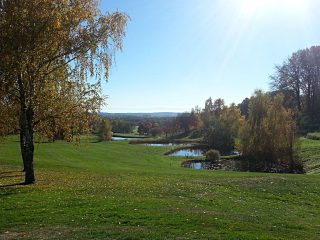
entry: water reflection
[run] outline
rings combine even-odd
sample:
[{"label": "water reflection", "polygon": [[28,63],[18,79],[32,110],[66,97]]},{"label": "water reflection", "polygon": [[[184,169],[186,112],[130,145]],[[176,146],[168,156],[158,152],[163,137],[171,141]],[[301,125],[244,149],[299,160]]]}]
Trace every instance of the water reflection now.
[{"label": "water reflection", "polygon": [[166,146],[191,146],[191,144],[184,144],[168,143],[152,143],[148,144],[143,144],[146,146],[153,146],[157,147]]},{"label": "water reflection", "polygon": [[204,165],[200,162],[195,162],[197,163],[192,163],[190,164],[190,168],[196,169],[199,170],[204,169],[203,166]]},{"label": "water reflection", "polygon": [[115,141],[119,141],[134,140],[138,140],[138,138],[132,138],[118,137],[112,137],[112,140]]},{"label": "water reflection", "polygon": [[195,157],[203,156],[205,155],[205,151],[201,149],[182,149],[178,150],[168,155],[171,156],[178,156]]},{"label": "water reflection", "polygon": [[248,162],[246,161],[232,160],[223,159],[217,162],[211,162],[202,160],[196,161],[187,161],[183,163],[182,162],[182,167],[190,168],[200,170],[218,170],[237,171],[247,171],[248,169]]}]

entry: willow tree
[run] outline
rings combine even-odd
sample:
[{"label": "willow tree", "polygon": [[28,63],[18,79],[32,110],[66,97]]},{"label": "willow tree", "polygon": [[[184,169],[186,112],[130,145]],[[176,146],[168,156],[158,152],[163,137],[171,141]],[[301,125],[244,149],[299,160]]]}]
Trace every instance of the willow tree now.
[{"label": "willow tree", "polygon": [[265,93],[258,89],[250,99],[248,120],[246,122],[241,128],[239,138],[241,151],[251,162],[252,166],[256,168],[256,170],[263,170],[267,171],[274,167],[285,167],[292,172],[297,171],[302,171],[297,154],[298,147],[296,139],[296,128],[291,109],[286,109],[283,105],[283,95],[277,95],[273,97],[269,94]]},{"label": "willow tree", "polygon": [[112,139],[112,134],[113,136],[112,130],[112,126],[109,120],[105,118],[102,118],[100,123],[99,134],[99,140],[102,141],[111,141]]},{"label": "willow tree", "polygon": [[[35,183],[33,162],[34,152],[34,131],[44,134],[51,132],[56,125],[64,126],[67,131],[71,132],[75,129],[83,129],[88,117],[99,109],[102,98],[99,90],[102,78],[107,78],[113,55],[116,49],[122,49],[122,40],[125,34],[125,29],[128,19],[128,15],[118,12],[102,14],[99,9],[99,2],[95,0],[4,0],[0,0],[0,96],[1,102],[5,102],[7,107],[14,110],[18,119],[18,124],[20,132],[21,152],[25,167],[25,184]],[[90,85],[91,79],[95,79],[96,84]]]}]

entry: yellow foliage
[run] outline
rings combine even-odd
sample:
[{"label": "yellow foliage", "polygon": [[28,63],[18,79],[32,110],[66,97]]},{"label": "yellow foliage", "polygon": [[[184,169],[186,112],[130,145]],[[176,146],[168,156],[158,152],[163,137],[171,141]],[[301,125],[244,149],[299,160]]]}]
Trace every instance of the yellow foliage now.
[{"label": "yellow foliage", "polygon": [[[101,94],[100,86],[102,76],[99,72],[104,72],[107,78],[112,57],[110,53],[115,52],[109,47],[121,48],[128,16],[118,12],[102,15],[98,9],[99,1],[91,0],[79,0],[75,1],[59,0],[30,0],[28,1],[5,1],[3,8],[0,13],[0,60],[0,92],[0,110],[4,119],[2,126],[7,125],[8,119],[13,117],[4,112],[4,107],[1,107],[1,101],[6,100],[7,108],[12,109],[11,114],[16,116],[15,125],[23,127],[20,119],[26,110],[30,108],[31,124],[33,130],[46,137],[53,138],[56,132],[61,131],[66,138],[71,140],[74,134],[87,131],[91,121],[102,105],[104,98]],[[97,76],[97,84],[87,84],[88,75]]]},{"label": "yellow foliage", "polygon": [[289,166],[293,164],[298,159],[295,159],[295,148],[296,144],[295,139],[295,135],[296,129],[291,110],[288,110],[283,107],[283,96],[279,95],[272,97],[260,91],[256,91],[255,95],[250,99],[249,112],[249,119],[242,127],[240,131],[240,141],[239,145],[243,155],[262,162],[266,165],[275,164],[285,164]]}]

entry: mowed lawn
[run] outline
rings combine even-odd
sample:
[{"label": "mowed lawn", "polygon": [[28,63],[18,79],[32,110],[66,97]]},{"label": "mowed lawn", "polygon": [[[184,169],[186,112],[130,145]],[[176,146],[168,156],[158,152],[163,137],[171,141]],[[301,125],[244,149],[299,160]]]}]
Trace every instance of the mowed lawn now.
[{"label": "mowed lawn", "polygon": [[301,141],[302,142],[301,147],[301,155],[302,159],[305,164],[305,167],[306,171],[310,174],[319,174],[320,172],[320,140],[314,140],[302,138]]},{"label": "mowed lawn", "polygon": [[[113,142],[91,143],[85,140],[79,147],[71,143],[59,142],[36,145],[35,163],[37,182],[32,186],[12,185],[23,181],[23,175],[20,171],[22,165],[19,153],[18,137],[11,137],[0,142],[0,239],[320,239],[320,175],[316,174],[297,175],[229,172],[219,171],[203,171],[180,168],[180,164],[183,158],[162,155],[169,147],[154,147],[139,145],[131,145],[126,142]],[[302,143],[302,148],[307,147],[304,157],[312,156],[309,147],[320,150],[320,141]],[[319,160],[305,160],[317,165]]]}]

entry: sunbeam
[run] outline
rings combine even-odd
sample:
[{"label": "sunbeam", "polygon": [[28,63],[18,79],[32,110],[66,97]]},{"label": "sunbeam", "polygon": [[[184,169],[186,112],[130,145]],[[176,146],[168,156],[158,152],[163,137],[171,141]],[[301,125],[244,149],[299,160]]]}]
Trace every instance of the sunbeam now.
[{"label": "sunbeam", "polygon": [[242,6],[241,7],[241,11],[244,15],[251,16],[257,14],[262,13],[269,10],[275,9],[279,9],[284,12],[288,12],[298,14],[300,15],[305,14],[306,10],[307,9],[309,5],[309,1],[307,0],[243,0]]}]

